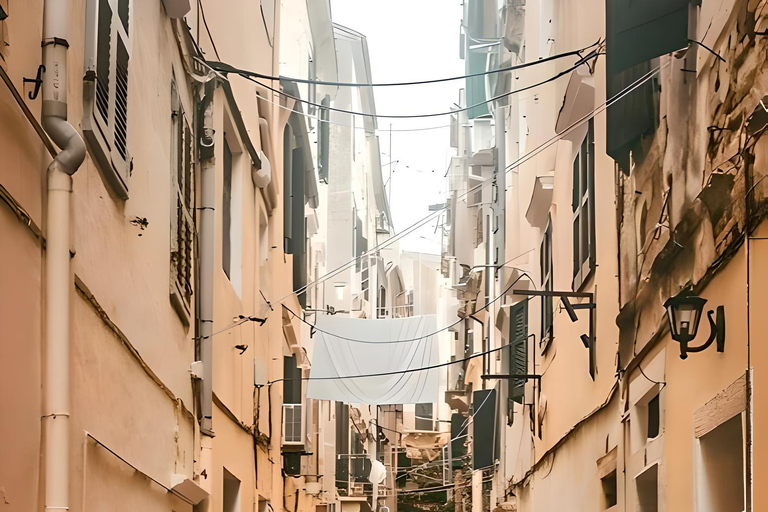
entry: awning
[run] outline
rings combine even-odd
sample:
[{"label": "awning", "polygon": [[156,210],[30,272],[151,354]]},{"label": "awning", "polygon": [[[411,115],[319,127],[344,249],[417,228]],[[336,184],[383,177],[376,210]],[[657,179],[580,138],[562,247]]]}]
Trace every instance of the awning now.
[{"label": "awning", "polygon": [[[390,319],[361,319],[337,316],[321,315],[316,322],[314,357],[307,389],[307,398],[339,401],[350,403],[381,404],[433,403],[439,401],[439,369],[417,370],[424,367],[439,364],[439,358],[435,315]],[[388,375],[361,377],[356,376],[383,373]]]}]

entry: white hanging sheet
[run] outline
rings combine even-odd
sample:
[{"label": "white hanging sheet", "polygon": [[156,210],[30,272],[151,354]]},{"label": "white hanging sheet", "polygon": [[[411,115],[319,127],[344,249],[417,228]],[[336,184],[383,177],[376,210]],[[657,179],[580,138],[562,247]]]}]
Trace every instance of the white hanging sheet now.
[{"label": "white hanging sheet", "polygon": [[360,375],[400,372],[439,364],[439,357],[435,315],[390,319],[360,319],[329,315],[318,315],[314,337],[314,350],[307,390],[307,398],[378,405],[393,404],[434,403],[439,401],[439,368],[375,377],[354,377]]}]

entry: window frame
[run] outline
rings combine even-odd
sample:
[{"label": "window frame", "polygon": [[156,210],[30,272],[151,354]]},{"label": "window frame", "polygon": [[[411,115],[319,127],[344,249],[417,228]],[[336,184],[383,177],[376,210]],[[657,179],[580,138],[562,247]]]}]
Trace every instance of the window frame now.
[{"label": "window frame", "polygon": [[594,123],[591,118],[588,123],[587,132],[583,138],[573,162],[572,203],[572,245],[573,265],[572,290],[579,291],[589,279],[596,267],[595,204],[594,176],[595,172],[594,129]]}]

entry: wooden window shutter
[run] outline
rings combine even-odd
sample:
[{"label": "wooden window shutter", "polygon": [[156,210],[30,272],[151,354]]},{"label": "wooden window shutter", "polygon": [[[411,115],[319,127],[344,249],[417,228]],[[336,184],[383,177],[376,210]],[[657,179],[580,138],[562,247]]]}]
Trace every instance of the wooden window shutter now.
[{"label": "wooden window shutter", "polygon": [[108,0],[100,0],[98,15],[96,62],[96,105],[101,116],[105,124],[109,126],[109,105],[111,46],[111,33],[112,11]]},{"label": "wooden window shutter", "polygon": [[[515,305],[510,308],[510,340],[509,344],[510,370],[510,375],[524,375],[528,373],[528,318],[527,299]],[[523,403],[525,385],[526,379],[509,379],[508,382],[509,387],[508,394],[510,402],[509,406],[510,412],[512,407],[511,402]]]},{"label": "wooden window shutter", "polygon": [[83,88],[83,114],[82,127],[89,151],[111,192],[120,199],[128,199],[128,183],[130,175],[130,156],[128,146],[128,103],[129,65],[131,50],[131,43],[129,34],[130,0],[87,0],[84,53],[85,59],[85,72]]},{"label": "wooden window shutter", "polygon": [[128,75],[129,55],[124,41],[122,37],[118,37],[116,55],[115,78],[115,94],[114,98],[115,112],[114,143],[119,154],[124,161],[127,157],[127,136],[128,114]]},{"label": "wooden window shutter", "polygon": [[170,253],[171,277],[171,301],[185,322],[189,319],[193,289],[193,253],[195,234],[194,206],[195,200],[193,149],[193,133],[181,103],[175,83],[172,87],[172,132],[171,149],[172,153],[171,172],[171,209],[171,242]]}]

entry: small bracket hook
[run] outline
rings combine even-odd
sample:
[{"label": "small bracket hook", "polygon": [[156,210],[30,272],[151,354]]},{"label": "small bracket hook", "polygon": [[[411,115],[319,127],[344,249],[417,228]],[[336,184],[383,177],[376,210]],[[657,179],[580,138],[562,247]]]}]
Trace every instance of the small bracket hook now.
[{"label": "small bracket hook", "polygon": [[34,90],[29,92],[28,96],[30,100],[35,100],[39,94],[39,92],[43,82],[42,75],[46,70],[45,66],[41,64],[38,68],[36,76],[34,79],[23,77],[23,84],[31,83],[35,85]]}]

